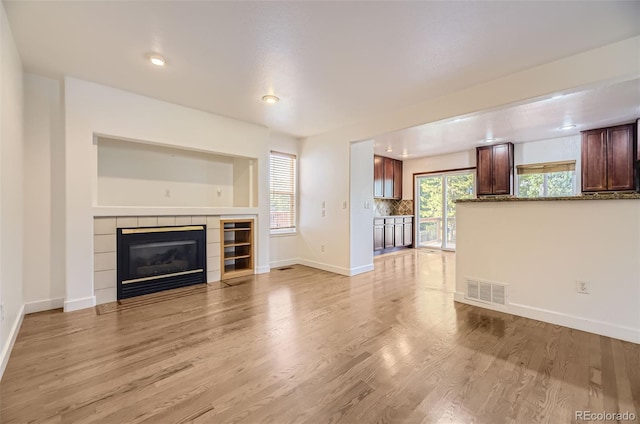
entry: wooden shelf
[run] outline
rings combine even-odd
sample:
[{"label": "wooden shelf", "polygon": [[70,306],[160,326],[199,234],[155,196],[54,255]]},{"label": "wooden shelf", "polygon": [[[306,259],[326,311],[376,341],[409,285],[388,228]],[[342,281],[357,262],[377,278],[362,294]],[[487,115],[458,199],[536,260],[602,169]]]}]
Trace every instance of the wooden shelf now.
[{"label": "wooden shelf", "polygon": [[252,256],[248,254],[246,255],[241,255],[224,257],[224,261],[235,260],[240,259],[249,258]]},{"label": "wooden shelf", "polygon": [[251,219],[239,219],[237,220],[221,220],[221,278],[226,279],[254,274],[254,256],[253,235],[254,221]]},{"label": "wooden shelf", "polygon": [[249,246],[253,245],[252,244],[251,242],[237,242],[235,243],[225,243],[224,246],[225,248],[230,247]]}]

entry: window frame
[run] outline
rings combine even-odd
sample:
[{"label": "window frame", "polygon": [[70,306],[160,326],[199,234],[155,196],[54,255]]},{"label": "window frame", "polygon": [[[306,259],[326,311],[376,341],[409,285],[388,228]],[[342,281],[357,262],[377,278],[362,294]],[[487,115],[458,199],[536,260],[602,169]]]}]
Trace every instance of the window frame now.
[{"label": "window frame", "polygon": [[[298,220],[298,162],[296,154],[273,150],[271,150],[269,154],[269,208],[270,212],[269,216],[270,222],[270,226],[269,230],[271,236],[288,236],[297,234]],[[292,227],[280,228],[271,228],[272,196],[274,192],[272,189],[272,172],[273,170],[271,164],[272,160],[272,156],[278,156],[292,159],[293,163],[293,189],[291,193],[283,192],[281,194],[291,195],[293,202],[293,206],[292,210],[293,218]]]},{"label": "window frame", "polygon": [[567,172],[571,173],[572,178],[571,187],[572,185],[570,197],[577,195],[576,162],[574,159],[569,161],[563,161],[539,163],[516,165],[516,176],[515,187],[516,197],[521,197],[520,189],[521,175],[532,175],[543,174],[543,191],[542,195],[528,198],[543,198],[564,197],[562,196],[549,196],[549,187],[548,182],[550,173]]}]

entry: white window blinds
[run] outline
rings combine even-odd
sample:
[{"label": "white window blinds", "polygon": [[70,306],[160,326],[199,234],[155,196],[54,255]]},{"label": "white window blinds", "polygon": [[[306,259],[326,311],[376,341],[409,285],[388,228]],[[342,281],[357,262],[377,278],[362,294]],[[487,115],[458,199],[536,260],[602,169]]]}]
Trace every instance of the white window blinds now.
[{"label": "white window blinds", "polygon": [[295,230],[296,222],[296,156],[288,154],[272,151],[270,155],[270,227],[272,231],[277,232],[277,230]]},{"label": "white window blinds", "polygon": [[518,176],[519,175],[535,174],[544,173],[550,173],[570,171],[575,171],[576,160],[571,161],[564,161],[519,165],[516,166]]}]

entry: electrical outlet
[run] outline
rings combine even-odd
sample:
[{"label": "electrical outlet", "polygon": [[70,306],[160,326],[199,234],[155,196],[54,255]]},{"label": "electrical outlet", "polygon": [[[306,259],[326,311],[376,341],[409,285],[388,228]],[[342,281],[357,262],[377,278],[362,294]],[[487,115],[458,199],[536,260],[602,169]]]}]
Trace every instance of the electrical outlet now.
[{"label": "electrical outlet", "polygon": [[0,320],[3,321],[5,320],[5,312],[4,303],[3,303],[1,304],[0,305]]},{"label": "electrical outlet", "polygon": [[325,251],[325,245],[321,245],[320,249],[322,253],[323,252]]},{"label": "electrical outlet", "polygon": [[589,294],[590,292],[590,282],[588,281],[582,281],[578,280],[577,282],[576,280],[576,288],[578,293],[585,294]]},{"label": "electrical outlet", "polygon": [[169,198],[170,196],[171,198],[171,194],[169,189],[166,189],[165,192],[165,197]]},{"label": "electrical outlet", "polygon": [[323,209],[321,213],[321,216],[324,217],[326,216],[326,211]]},{"label": "electrical outlet", "polygon": [[342,209],[347,209],[347,201],[344,201],[342,205]]}]

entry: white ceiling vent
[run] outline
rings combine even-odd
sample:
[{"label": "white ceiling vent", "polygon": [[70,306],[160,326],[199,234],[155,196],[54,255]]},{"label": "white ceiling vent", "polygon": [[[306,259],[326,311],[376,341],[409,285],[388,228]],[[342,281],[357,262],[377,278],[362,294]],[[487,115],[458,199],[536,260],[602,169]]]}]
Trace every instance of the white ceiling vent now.
[{"label": "white ceiling vent", "polygon": [[466,298],[486,303],[490,303],[504,305],[507,303],[506,298],[506,285],[502,284],[494,283],[472,279],[467,279],[467,289]]}]

